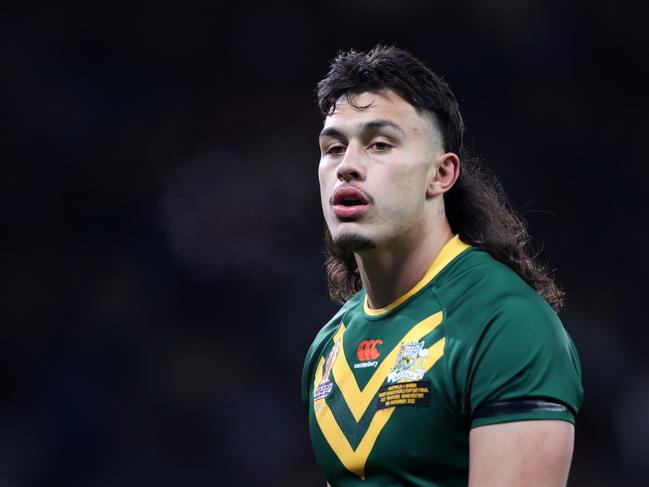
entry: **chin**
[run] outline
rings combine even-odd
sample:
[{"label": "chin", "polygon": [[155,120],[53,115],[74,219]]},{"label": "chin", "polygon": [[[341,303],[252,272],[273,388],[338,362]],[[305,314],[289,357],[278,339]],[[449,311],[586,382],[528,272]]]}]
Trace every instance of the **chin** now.
[{"label": "chin", "polygon": [[376,244],[374,240],[366,236],[356,233],[343,233],[333,237],[333,243],[340,249],[347,252],[357,252],[372,249],[376,247]]}]

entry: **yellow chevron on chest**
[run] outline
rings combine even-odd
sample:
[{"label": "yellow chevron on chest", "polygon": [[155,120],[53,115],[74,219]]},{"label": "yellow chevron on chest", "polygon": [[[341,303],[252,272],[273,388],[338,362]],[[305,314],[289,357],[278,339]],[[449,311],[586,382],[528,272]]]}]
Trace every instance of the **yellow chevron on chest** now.
[{"label": "yellow chevron on chest", "polygon": [[399,350],[399,344],[418,341],[436,328],[442,321],[443,311],[439,311],[413,326],[383,360],[363,389],[360,389],[346,358],[342,337],[345,330],[343,323],[334,337],[334,342],[340,341],[341,349],[332,371],[334,379],[356,421],[359,422],[374,397],[385,380],[394,363]]},{"label": "yellow chevron on chest", "polygon": [[[443,313],[439,311],[418,323],[409,330],[384,359],[364,388],[360,389],[346,359],[343,346],[343,337],[346,326],[342,323],[333,338],[334,346],[340,347],[331,371],[335,381],[347,405],[358,423],[383,383],[396,359],[401,344],[418,341],[439,326],[443,319]],[[368,427],[356,449],[353,448],[335,418],[325,399],[313,400],[315,418],[328,444],[344,466],[359,477],[364,479],[366,462],[380,433],[389,420],[395,409],[391,407],[375,411]],[[425,373],[444,355],[445,338],[441,338],[428,348],[428,353],[422,367]],[[324,356],[319,362],[314,375],[314,389],[323,381]]]}]

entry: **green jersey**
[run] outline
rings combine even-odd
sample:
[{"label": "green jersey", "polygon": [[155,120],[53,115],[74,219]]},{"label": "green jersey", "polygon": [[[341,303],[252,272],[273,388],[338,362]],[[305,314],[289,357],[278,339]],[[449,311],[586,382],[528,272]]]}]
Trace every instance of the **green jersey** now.
[{"label": "green jersey", "polygon": [[354,295],[320,331],[306,355],[302,381],[302,399],[308,407],[310,436],[317,461],[331,486],[466,486],[468,479],[469,429],[502,422],[548,419],[573,422],[583,396],[578,356],[571,340],[552,308],[512,270],[489,255],[465,244],[456,236],[446,244],[422,279],[412,290],[390,305],[377,311],[369,308],[364,290]]}]

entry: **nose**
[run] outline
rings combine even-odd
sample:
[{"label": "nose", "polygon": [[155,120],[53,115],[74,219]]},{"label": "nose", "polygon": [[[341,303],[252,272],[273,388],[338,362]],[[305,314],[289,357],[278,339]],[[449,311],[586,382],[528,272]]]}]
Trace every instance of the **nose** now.
[{"label": "nose", "polygon": [[337,168],[337,178],[341,181],[364,180],[366,173],[365,165],[362,160],[362,155],[350,144],[347,149]]}]

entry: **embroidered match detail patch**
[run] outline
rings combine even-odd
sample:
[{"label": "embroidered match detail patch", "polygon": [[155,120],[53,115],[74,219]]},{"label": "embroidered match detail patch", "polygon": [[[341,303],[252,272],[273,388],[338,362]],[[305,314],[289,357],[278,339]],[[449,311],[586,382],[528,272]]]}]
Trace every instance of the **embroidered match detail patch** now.
[{"label": "embroidered match detail patch", "polygon": [[379,390],[376,407],[377,410],[397,406],[413,406],[424,407],[429,405],[430,399],[430,381],[423,381],[405,382],[383,386]]}]

